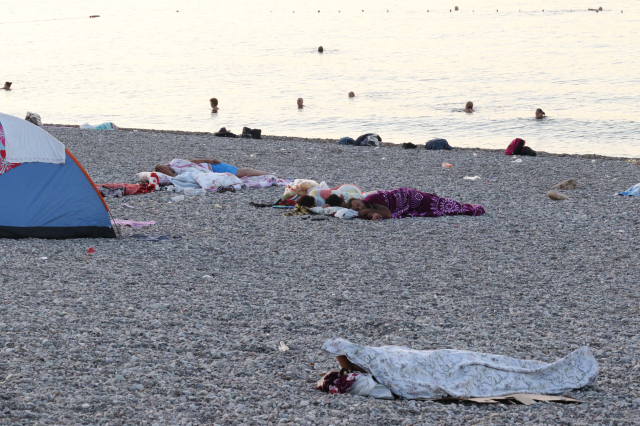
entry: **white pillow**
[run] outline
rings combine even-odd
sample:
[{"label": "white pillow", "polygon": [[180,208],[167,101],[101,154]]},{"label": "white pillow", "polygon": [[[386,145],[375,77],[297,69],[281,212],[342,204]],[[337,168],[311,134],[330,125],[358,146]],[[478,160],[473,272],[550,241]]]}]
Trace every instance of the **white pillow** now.
[{"label": "white pillow", "polygon": [[148,183],[149,182],[151,173],[156,173],[158,177],[159,181],[159,185],[162,186],[170,185],[171,183],[171,177],[165,174],[157,172],[141,172],[136,174],[136,176],[139,180],[140,182],[144,182]]}]

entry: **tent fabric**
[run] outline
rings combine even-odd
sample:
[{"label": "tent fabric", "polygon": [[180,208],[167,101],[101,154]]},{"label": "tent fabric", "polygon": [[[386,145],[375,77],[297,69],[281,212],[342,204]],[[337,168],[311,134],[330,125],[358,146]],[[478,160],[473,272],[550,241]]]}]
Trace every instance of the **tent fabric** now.
[{"label": "tent fabric", "polygon": [[116,238],[107,209],[86,173],[72,156],[65,154],[65,164],[35,163],[25,163],[0,176],[0,237],[9,238],[78,238],[82,237],[95,238]]},{"label": "tent fabric", "polygon": [[58,164],[64,164],[66,159],[65,146],[53,136],[41,128],[25,120],[12,116],[0,113],[0,122],[4,130],[5,144],[5,161],[11,163],[27,163],[34,162]]},{"label": "tent fabric", "polygon": [[5,141],[4,130],[0,122],[0,175],[1,175],[10,170],[20,165],[20,163],[13,163],[6,161]]}]

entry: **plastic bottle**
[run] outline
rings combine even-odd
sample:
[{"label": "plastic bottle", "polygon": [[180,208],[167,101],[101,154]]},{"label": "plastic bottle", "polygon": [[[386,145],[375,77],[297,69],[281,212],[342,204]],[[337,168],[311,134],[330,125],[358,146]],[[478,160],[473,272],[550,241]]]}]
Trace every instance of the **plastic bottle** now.
[{"label": "plastic bottle", "polygon": [[171,186],[167,186],[167,192],[175,192],[175,188],[176,189],[174,185],[169,185]]},{"label": "plastic bottle", "polygon": [[206,195],[207,191],[206,190],[202,188],[197,188],[199,189],[195,189],[195,191],[194,195],[198,196],[202,196]]},{"label": "plastic bottle", "polygon": [[171,202],[176,203],[183,201],[185,198],[185,196],[183,195],[179,195],[171,198]]}]

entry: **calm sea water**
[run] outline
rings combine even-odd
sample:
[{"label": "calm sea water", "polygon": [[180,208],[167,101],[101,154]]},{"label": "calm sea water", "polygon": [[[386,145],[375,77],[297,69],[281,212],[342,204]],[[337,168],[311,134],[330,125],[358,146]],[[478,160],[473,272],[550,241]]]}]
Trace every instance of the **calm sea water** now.
[{"label": "calm sea water", "polygon": [[[239,134],[244,126],[262,129],[263,134],[335,138],[377,131],[385,141],[422,143],[434,137],[445,137],[453,146],[503,148],[514,138],[521,137],[535,150],[640,157],[640,3],[629,0],[605,4],[577,1],[455,1],[448,6],[424,0],[312,1],[207,0],[141,1],[108,0],[100,2],[31,0],[27,3],[0,0],[0,81],[13,81],[13,92],[0,91],[0,111],[24,117],[26,111],[40,112],[45,122],[72,124],[114,122],[119,126],[162,129],[216,131],[223,126]],[[473,100],[477,111],[474,115],[454,111]],[[208,98],[218,97],[221,111],[211,115]],[[549,117],[541,122],[534,119],[535,108],[542,108]],[[605,12],[588,12],[584,8],[603,5]],[[306,108],[297,110],[296,98],[303,96]],[[320,44],[326,49],[322,55],[316,51]],[[352,100],[347,97],[349,90],[357,94]],[[461,11],[448,12],[457,4]]]}]

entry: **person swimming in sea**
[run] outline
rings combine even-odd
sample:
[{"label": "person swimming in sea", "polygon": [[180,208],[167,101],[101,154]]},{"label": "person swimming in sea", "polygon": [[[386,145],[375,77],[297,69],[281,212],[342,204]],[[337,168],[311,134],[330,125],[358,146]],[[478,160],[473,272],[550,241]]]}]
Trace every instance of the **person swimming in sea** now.
[{"label": "person swimming in sea", "polygon": [[466,104],[464,110],[463,108],[463,112],[471,113],[474,112],[473,106],[473,102],[469,101]]},{"label": "person swimming in sea", "polygon": [[303,98],[299,98],[298,97],[297,102],[298,109],[303,109],[304,107],[303,102]]},{"label": "person swimming in sea", "polygon": [[540,108],[537,108],[535,112],[536,119],[542,119],[546,117],[546,115],[544,111]]},{"label": "person swimming in sea", "polygon": [[219,108],[218,107],[218,102],[217,98],[211,98],[210,100],[210,104],[212,109],[212,113],[214,113],[218,112]]},{"label": "person swimming in sea", "polygon": [[4,87],[1,89],[5,90],[10,91],[11,89],[12,82],[5,82]]}]

